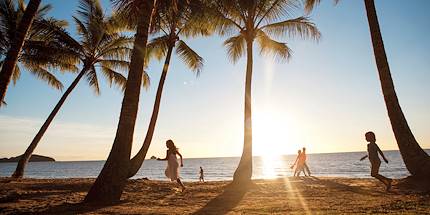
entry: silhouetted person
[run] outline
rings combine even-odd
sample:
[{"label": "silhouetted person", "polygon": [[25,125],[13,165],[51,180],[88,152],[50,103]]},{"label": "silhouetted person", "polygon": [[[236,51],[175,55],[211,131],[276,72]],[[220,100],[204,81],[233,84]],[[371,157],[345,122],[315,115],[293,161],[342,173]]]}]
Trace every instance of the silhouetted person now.
[{"label": "silhouetted person", "polygon": [[386,186],[386,190],[389,191],[391,187],[392,181],[392,179],[388,178],[385,177],[379,174],[379,170],[381,162],[381,161],[378,155],[378,151],[386,163],[388,163],[388,161],[376,143],[376,138],[374,133],[370,131],[365,134],[365,140],[369,142],[367,145],[367,149],[368,155],[365,156],[360,159],[360,161],[365,160],[363,159],[369,158],[369,160],[371,164],[371,176],[376,178],[382,182]]},{"label": "silhouetted person", "polygon": [[295,161],[291,167],[289,168],[293,169],[295,165],[296,166],[294,172],[294,176],[300,176],[300,172],[304,171],[303,172],[306,177],[306,173],[304,169],[304,163],[305,159],[304,161],[301,150],[298,150],[298,154]]},{"label": "silhouetted person", "polygon": [[183,159],[177,148],[172,140],[167,140],[166,143],[166,147],[169,149],[166,151],[166,155],[165,159],[157,158],[157,160],[167,160],[168,162],[167,167],[165,171],[165,175],[172,181],[176,181],[182,188],[182,191],[186,190],[184,185],[181,181],[179,177],[179,165],[176,155],[180,156],[181,165],[180,166],[183,167]]},{"label": "silhouetted person", "polygon": [[199,180],[200,182],[204,182],[204,171],[202,167],[200,166],[199,176]]},{"label": "silhouetted person", "polygon": [[302,152],[301,156],[303,156],[304,162],[303,166],[304,170],[308,173],[308,176],[311,176],[311,173],[308,166],[306,162],[307,158],[306,153],[306,148],[304,147],[302,148]]}]

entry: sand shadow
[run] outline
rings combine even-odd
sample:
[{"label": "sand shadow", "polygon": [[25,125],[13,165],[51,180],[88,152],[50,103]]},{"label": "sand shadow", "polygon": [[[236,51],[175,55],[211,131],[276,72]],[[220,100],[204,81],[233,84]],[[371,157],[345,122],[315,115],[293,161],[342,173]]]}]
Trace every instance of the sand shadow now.
[{"label": "sand shadow", "polygon": [[398,179],[396,184],[395,185],[399,192],[406,194],[417,194],[430,195],[430,180],[427,178],[420,178],[411,176],[407,176],[409,177]]},{"label": "sand shadow", "polygon": [[36,212],[38,213],[31,213],[34,214],[39,214],[43,215],[48,214],[54,214],[71,215],[83,213],[90,213],[102,208],[115,206],[118,205],[125,203],[125,201],[119,201],[119,202],[112,204],[106,205],[94,204],[79,202],[81,203],[65,203],[47,208],[48,209],[41,211]]},{"label": "sand shadow", "polygon": [[387,192],[383,192],[376,190],[366,190],[356,186],[352,186],[336,182],[332,180],[328,179],[320,179],[314,176],[310,176],[312,177],[303,177],[301,178],[304,182],[317,184],[320,185],[324,186],[331,189],[335,189],[341,191],[346,191],[351,192],[362,195],[377,196],[384,194],[387,194]]},{"label": "sand shadow", "polygon": [[251,183],[246,185],[239,185],[231,183],[225,187],[224,192],[211,200],[202,208],[197,211],[193,213],[194,215],[215,214],[225,214],[232,210],[233,208],[237,206],[244,196],[249,190],[249,189],[255,185]]}]

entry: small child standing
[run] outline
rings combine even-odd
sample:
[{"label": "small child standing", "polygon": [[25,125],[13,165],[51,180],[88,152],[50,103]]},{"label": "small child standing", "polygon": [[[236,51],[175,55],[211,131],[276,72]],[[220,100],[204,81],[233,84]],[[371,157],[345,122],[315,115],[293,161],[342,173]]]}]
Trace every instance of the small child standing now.
[{"label": "small child standing", "polygon": [[376,143],[376,138],[374,133],[370,131],[365,134],[365,140],[369,142],[367,145],[367,149],[368,155],[364,156],[359,160],[361,161],[368,157],[371,164],[371,176],[376,178],[380,181],[386,186],[386,190],[389,191],[391,187],[392,183],[392,179],[383,176],[379,174],[379,170],[381,162],[380,157],[379,159],[378,153],[380,154],[386,163],[388,163],[388,161]]},{"label": "small child standing", "polygon": [[202,167],[200,166],[199,176],[200,174],[199,179],[200,182],[204,182],[204,172]]}]

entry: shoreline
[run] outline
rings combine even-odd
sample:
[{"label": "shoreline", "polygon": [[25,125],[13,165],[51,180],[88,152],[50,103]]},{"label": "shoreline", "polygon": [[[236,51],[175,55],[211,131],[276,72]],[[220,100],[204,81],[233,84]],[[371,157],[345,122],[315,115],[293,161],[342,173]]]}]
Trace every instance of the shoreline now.
[{"label": "shoreline", "polygon": [[359,178],[325,177],[289,177],[277,179],[261,179],[253,180],[253,185],[246,187],[233,187],[228,184],[232,181],[214,181],[202,183],[196,182],[184,182],[187,189],[181,193],[174,183],[167,181],[136,179],[130,179],[127,183],[120,202],[109,206],[98,206],[83,204],[81,202],[95,179],[91,178],[47,179],[39,179],[25,178],[18,181],[7,182],[8,178],[2,177],[0,181],[0,213],[5,214],[27,213],[38,214],[98,214],[102,213],[123,214],[220,214],[228,212],[234,214],[276,214],[331,213],[428,213],[430,209],[430,187],[429,183],[419,185],[421,190],[405,185],[404,181],[397,179],[391,192],[386,192],[382,184],[375,179]]}]

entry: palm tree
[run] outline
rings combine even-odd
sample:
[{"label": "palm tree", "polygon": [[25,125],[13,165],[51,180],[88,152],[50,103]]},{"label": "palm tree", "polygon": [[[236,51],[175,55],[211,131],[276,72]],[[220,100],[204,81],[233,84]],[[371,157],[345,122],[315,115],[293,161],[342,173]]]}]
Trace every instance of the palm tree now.
[{"label": "palm tree", "polygon": [[[198,75],[202,69],[203,63],[203,59],[182,40],[181,41],[180,36],[188,37],[203,36],[207,36],[211,33],[200,21],[203,6],[199,1],[177,0],[175,5],[172,5],[159,11],[157,16],[159,20],[158,24],[160,29],[156,30],[162,32],[161,35],[153,39],[148,45],[147,49],[148,55],[147,60],[150,56],[154,56],[160,59],[163,56],[165,56],[165,60],[156,94],[153,110],[145,139],[141,148],[137,154],[131,159],[129,177],[134,176],[138,171],[143,163],[152,140],[158,116],[163,88],[167,75],[173,50],[175,49],[177,54],[188,67]],[[198,13],[195,9],[198,8]]]},{"label": "palm tree", "polygon": [[110,153],[101,172],[85,198],[84,202],[95,202],[103,204],[107,204],[118,201],[122,194],[127,179],[129,174],[129,167],[134,130],[138,109],[139,99],[146,55],[146,47],[151,23],[151,19],[155,14],[155,7],[158,0],[112,0],[119,14],[128,22],[129,26],[135,28],[136,32],[126,85],[116,134]]},{"label": "palm tree", "polygon": [[[34,53],[39,50],[38,47],[48,44],[53,41],[53,34],[58,28],[67,26],[67,22],[50,18],[44,18],[51,8],[51,5],[46,5],[38,9],[34,22],[25,38],[25,42],[21,51],[19,52],[17,61],[31,73],[51,86],[61,90],[63,87],[62,83],[51,73],[47,70],[53,68],[63,70],[73,70],[69,64],[44,60]],[[24,0],[0,0],[0,69],[3,66],[8,52],[12,49],[12,45],[16,36],[19,24],[22,19],[25,12]],[[11,77],[14,85],[19,78],[21,73],[21,69],[18,63],[14,68]]]},{"label": "palm tree", "polygon": [[[389,66],[385,50],[374,3],[374,0],[364,0],[374,53],[375,58],[382,90],[388,114],[396,141],[405,164],[409,172],[414,176],[422,178],[430,178],[430,157],[420,146],[413,134],[409,126],[402,110],[396,93]],[[308,12],[312,10],[314,6],[320,2],[320,0],[306,0],[306,8]],[[336,3],[340,0],[336,0],[335,3]]]},{"label": "palm tree", "polygon": [[218,31],[221,35],[236,32],[236,34],[225,41],[224,44],[227,48],[228,54],[231,60],[235,62],[246,53],[247,61],[245,84],[244,125],[244,144],[243,151],[240,162],[234,174],[233,182],[249,182],[252,176],[252,135],[251,102],[251,86],[253,67],[253,44],[255,40],[258,43],[260,48],[260,54],[272,54],[276,57],[282,60],[288,59],[291,55],[291,51],[286,43],[275,41],[272,37],[278,38],[286,36],[298,36],[304,39],[308,39],[319,40],[320,33],[314,24],[306,17],[290,18],[292,12],[300,6],[299,1],[287,0],[251,0],[247,1],[239,0],[222,0],[220,1],[214,1],[215,18],[211,19],[218,27]]},{"label": "palm tree", "polygon": [[121,87],[125,87],[126,78],[115,70],[126,70],[128,66],[128,59],[131,41],[128,37],[123,36],[118,32],[122,29],[115,20],[115,16],[106,18],[99,0],[80,0],[80,6],[78,12],[79,17],[73,17],[77,27],[77,31],[79,35],[80,41],[76,41],[65,32],[59,31],[61,34],[59,38],[65,45],[54,47],[47,47],[51,50],[50,55],[56,58],[70,58],[70,62],[77,58],[82,68],[71,84],[67,89],[58,102],[40,129],[19,161],[13,177],[18,178],[23,176],[25,166],[34,150],[38,144],[54,118],[70,94],[75,88],[81,79],[85,76],[89,84],[94,90],[96,94],[100,94],[98,77],[97,73],[100,72],[105,76],[110,84],[115,83]]},{"label": "palm tree", "polygon": [[37,13],[41,0],[30,0],[20,21],[15,33],[12,41],[10,45],[10,49],[8,51],[0,72],[0,105],[2,105],[6,94],[7,88],[12,78],[21,48],[22,48],[27,34]]}]

